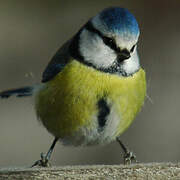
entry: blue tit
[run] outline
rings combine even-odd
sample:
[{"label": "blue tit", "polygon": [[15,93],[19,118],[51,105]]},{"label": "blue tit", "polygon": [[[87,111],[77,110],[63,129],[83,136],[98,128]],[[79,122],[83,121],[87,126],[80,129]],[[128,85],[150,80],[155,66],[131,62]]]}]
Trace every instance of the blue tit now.
[{"label": "blue tit", "polygon": [[46,155],[42,154],[41,159],[34,164],[36,165],[47,166],[52,152],[57,141],[60,140],[62,144],[66,145],[81,146],[86,146],[106,144],[116,140],[119,142],[125,152],[125,161],[131,161],[134,157],[122,143],[119,137],[130,125],[143,105],[146,93],[146,82],[145,71],[141,68],[137,50],[137,45],[140,32],[138,24],[134,16],[126,8],[112,7],[103,10],[94,17],[93,17],[69,40],[59,49],[47,66],[42,76],[42,82],[38,85],[9,90],[1,92],[0,95],[3,98],[13,95],[19,96],[26,96],[35,95],[35,108],[37,116],[44,126],[55,138],[51,147]]}]

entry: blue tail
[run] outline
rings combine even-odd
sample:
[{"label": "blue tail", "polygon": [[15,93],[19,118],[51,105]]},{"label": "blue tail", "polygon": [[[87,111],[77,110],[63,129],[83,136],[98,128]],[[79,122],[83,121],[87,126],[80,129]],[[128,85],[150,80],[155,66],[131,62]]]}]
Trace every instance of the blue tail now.
[{"label": "blue tail", "polygon": [[20,88],[16,89],[13,89],[7,90],[0,92],[0,97],[3,98],[9,98],[11,96],[15,95],[17,97],[31,96],[33,93],[33,89],[35,89],[31,86],[27,87],[29,86]]}]

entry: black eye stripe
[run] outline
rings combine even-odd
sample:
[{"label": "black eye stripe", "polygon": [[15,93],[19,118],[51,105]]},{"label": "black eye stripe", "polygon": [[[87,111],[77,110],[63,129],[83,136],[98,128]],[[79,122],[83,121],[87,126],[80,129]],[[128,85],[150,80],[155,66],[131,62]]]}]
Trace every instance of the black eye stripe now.
[{"label": "black eye stripe", "polygon": [[131,48],[130,52],[132,53],[134,50],[136,45],[135,45]]},{"label": "black eye stripe", "polygon": [[119,52],[119,50],[116,45],[115,41],[111,38],[103,36],[103,42],[112,49],[117,52]]},{"label": "black eye stripe", "polygon": [[100,31],[93,27],[92,23],[90,21],[86,24],[85,28],[91,32],[93,32],[99,35],[102,39],[104,43],[112,49],[117,52],[119,52],[119,48],[117,47],[115,42],[112,38],[104,36]]}]

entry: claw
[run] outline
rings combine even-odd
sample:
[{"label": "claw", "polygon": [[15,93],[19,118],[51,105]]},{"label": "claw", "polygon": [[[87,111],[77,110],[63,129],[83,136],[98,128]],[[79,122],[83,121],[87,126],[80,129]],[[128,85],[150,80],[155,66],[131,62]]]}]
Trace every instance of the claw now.
[{"label": "claw", "polygon": [[41,159],[35,162],[31,167],[37,167],[35,166],[44,167],[50,167],[51,166],[49,162],[48,161],[47,156],[46,158],[46,154],[42,153],[41,154]]},{"label": "claw", "polygon": [[116,139],[120,145],[124,152],[124,157],[123,155],[124,160],[124,164],[127,165],[131,164],[134,160],[135,163],[138,163],[137,159],[136,161],[136,156],[133,152],[129,151],[127,147],[123,144],[119,137],[116,138]]},{"label": "claw", "polygon": [[133,162],[138,163],[137,159],[136,161],[136,156],[133,152],[129,151],[127,151],[124,156],[124,163],[125,165],[129,165]]},{"label": "claw", "polygon": [[55,137],[55,138],[48,152],[46,153],[48,154],[41,153],[41,159],[35,162],[31,167],[39,166],[40,167],[50,167],[51,166],[49,162],[50,158],[56,143],[58,140],[59,139]]}]

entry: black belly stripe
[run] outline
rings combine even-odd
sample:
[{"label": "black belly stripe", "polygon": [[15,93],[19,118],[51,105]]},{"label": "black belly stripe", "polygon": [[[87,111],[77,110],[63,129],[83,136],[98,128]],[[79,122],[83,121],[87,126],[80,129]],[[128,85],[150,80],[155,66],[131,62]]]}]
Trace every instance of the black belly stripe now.
[{"label": "black belly stripe", "polygon": [[110,109],[105,99],[103,98],[99,100],[98,103],[99,112],[98,116],[98,120],[99,130],[103,130],[101,129],[105,126],[106,122],[107,119],[106,119],[109,113],[110,113]]}]

